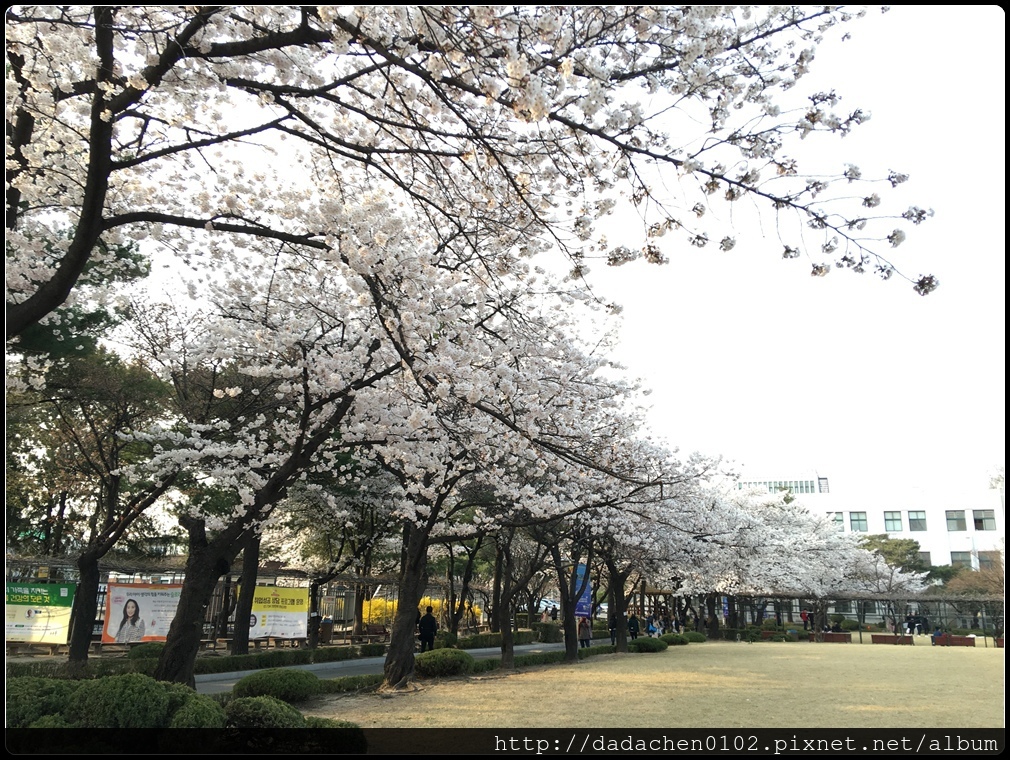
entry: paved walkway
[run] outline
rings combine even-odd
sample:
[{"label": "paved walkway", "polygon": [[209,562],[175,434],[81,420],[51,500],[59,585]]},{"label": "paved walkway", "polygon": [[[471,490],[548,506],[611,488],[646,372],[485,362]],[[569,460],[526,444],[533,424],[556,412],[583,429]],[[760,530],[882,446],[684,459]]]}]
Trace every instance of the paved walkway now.
[{"label": "paved walkway", "polygon": [[[385,656],[320,663],[288,666],[294,668],[311,671],[322,679],[330,679],[348,676],[376,674],[382,673]],[[197,692],[205,694],[210,694],[231,691],[236,682],[253,671],[204,674],[195,675]],[[545,644],[536,643],[525,645],[518,645],[514,647],[515,654],[535,653],[564,649],[564,643]],[[488,648],[465,650],[477,660],[501,657],[500,647]]]}]

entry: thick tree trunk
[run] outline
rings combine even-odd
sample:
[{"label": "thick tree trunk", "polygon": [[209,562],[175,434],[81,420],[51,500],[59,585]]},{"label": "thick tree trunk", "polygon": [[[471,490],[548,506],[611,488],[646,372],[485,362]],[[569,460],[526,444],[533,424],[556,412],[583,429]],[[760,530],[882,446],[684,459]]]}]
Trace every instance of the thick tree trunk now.
[{"label": "thick tree trunk", "polygon": [[428,533],[426,528],[408,524],[405,528],[398,591],[397,611],[394,620],[384,667],[384,686],[401,688],[413,677],[414,665],[415,633],[419,606],[427,584],[426,572]]},{"label": "thick tree trunk", "polygon": [[569,574],[565,571],[559,549],[556,545],[551,545],[551,554],[556,573],[558,577],[562,608],[562,624],[565,640],[565,656],[563,661],[567,663],[573,663],[578,661],[578,652],[579,644],[577,636],[577,625],[575,619],[575,601],[571,590]]},{"label": "thick tree trunk", "polygon": [[261,540],[261,533],[251,533],[247,539],[243,555],[242,571],[239,583],[239,591],[235,614],[234,635],[231,649],[231,653],[235,655],[244,655],[249,653],[249,637],[252,609],[258,574],[259,557]]},{"label": "thick tree trunk", "polygon": [[183,683],[195,688],[194,671],[196,659],[202,635],[205,610],[209,604],[219,578],[229,571],[233,554],[230,558],[226,552],[215,546],[194,547],[191,539],[189,557],[186,564],[185,577],[175,617],[170,627],[165,646],[153,676],[158,680]]},{"label": "thick tree trunk", "polygon": [[[69,644],[69,663],[73,666],[83,666],[87,661],[95,622],[98,610],[98,595],[100,583],[99,554],[95,552],[85,552],[76,560],[80,576],[72,610],[72,626]],[[107,608],[106,615],[111,614]]]}]

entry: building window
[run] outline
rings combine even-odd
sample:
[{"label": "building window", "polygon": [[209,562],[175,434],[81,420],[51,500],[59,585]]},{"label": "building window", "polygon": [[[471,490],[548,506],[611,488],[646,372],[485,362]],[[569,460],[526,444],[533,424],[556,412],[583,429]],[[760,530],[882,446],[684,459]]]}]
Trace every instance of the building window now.
[{"label": "building window", "polygon": [[900,511],[885,511],[884,515],[885,529],[888,532],[898,532],[902,531],[902,520]]},{"label": "building window", "polygon": [[818,477],[818,493],[829,493],[829,485],[828,478],[824,477]]},{"label": "building window", "polygon": [[979,571],[993,571],[1000,568],[1000,551],[979,551]]},{"label": "building window", "polygon": [[851,602],[847,600],[843,600],[835,602],[834,609],[835,613],[840,614],[851,614]]},{"label": "building window", "polygon": [[946,513],[947,528],[950,532],[967,530],[965,514],[964,510],[948,510]]},{"label": "building window", "polygon": [[867,512],[850,512],[850,527],[852,532],[868,532]]},{"label": "building window", "polygon": [[992,531],[996,530],[994,510],[973,510],[974,529],[978,531]]},{"label": "building window", "polygon": [[833,521],[836,528],[838,532],[844,532],[844,519],[842,511],[833,513]]},{"label": "building window", "polygon": [[971,552],[951,552],[951,565],[955,567],[962,567],[970,569],[972,568],[971,556]]},{"label": "building window", "polygon": [[911,531],[927,531],[926,519],[926,515],[925,511],[909,511],[908,515],[909,529]]},{"label": "building window", "polygon": [[918,555],[920,560],[925,567],[932,567],[930,552],[919,552]]}]

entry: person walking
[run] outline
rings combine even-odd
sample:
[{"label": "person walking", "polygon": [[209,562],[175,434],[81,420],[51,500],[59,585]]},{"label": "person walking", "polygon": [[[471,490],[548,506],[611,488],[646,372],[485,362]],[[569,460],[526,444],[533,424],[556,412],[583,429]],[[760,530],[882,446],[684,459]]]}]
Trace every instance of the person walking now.
[{"label": "person walking", "polygon": [[637,639],[640,629],[640,623],[635,613],[633,611],[628,621],[628,630],[631,640]]}]

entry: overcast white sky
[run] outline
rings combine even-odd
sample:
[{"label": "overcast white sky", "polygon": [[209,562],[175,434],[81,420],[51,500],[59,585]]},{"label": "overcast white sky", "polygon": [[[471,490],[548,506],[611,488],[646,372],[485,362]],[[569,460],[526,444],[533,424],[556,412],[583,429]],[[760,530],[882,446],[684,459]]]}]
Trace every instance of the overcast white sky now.
[{"label": "overcast white sky", "polygon": [[832,492],[854,494],[871,488],[876,496],[913,487],[925,496],[975,493],[986,488],[989,474],[1005,461],[1005,30],[1003,10],[995,6],[901,6],[850,25],[851,40],[821,48],[804,90],[836,88],[846,111],[858,106],[872,111],[873,119],[833,146],[839,163],[854,162],[868,175],[895,169],[912,175],[902,190],[910,203],[935,209],[935,218],[909,232],[894,260],[907,275],[936,274],[942,286],[928,297],[919,297],[907,281],[836,271],[824,278],[812,278],[807,260],[783,261],[778,249],[740,233],[736,249],[728,253],[678,244],[665,268],[638,263],[616,270],[597,265],[589,280],[601,293],[625,305],[621,359],[653,388],[652,429],[682,450],[721,454],[755,477],[797,478],[814,470],[831,478]]}]

